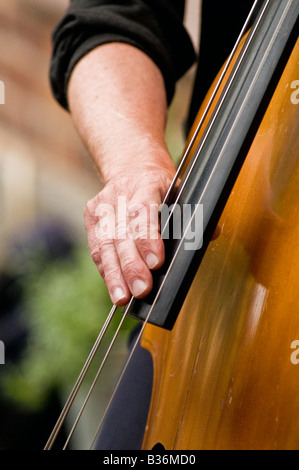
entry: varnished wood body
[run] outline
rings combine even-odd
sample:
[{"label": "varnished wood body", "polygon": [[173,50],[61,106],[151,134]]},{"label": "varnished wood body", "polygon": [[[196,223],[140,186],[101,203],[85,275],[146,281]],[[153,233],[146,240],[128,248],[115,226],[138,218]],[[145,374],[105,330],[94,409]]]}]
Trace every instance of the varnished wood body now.
[{"label": "varnished wood body", "polygon": [[297,43],[262,122],[221,218],[214,238],[211,242],[172,332],[147,324],[141,343],[151,352],[154,363],[154,388],[143,448],[150,449],[160,442],[166,449],[299,449],[299,366],[291,361],[293,341],[299,340],[299,107],[292,99],[292,83],[299,78],[299,43]]}]

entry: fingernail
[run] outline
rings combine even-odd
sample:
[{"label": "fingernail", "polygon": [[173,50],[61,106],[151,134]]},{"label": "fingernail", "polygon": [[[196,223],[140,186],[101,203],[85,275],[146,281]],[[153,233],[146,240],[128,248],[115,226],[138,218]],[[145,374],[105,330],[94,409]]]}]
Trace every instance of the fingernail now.
[{"label": "fingernail", "polygon": [[152,253],[149,253],[145,258],[147,266],[151,269],[155,267],[158,263],[158,257]]},{"label": "fingernail", "polygon": [[122,288],[118,287],[116,288],[115,288],[112,294],[112,300],[114,304],[118,302],[120,300],[125,297],[125,293]]},{"label": "fingernail", "polygon": [[132,285],[132,292],[134,296],[138,296],[142,294],[146,289],[147,286],[146,285],[144,281],[138,279],[134,281]]}]

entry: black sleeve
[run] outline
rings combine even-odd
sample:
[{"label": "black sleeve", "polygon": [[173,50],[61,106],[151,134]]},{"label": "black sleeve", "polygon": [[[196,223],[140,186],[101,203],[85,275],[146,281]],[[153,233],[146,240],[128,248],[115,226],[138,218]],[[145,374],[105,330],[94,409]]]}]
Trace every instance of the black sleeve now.
[{"label": "black sleeve", "polygon": [[50,80],[54,96],[63,107],[68,108],[66,94],[68,80],[72,70],[79,59],[92,49],[104,43],[117,41],[130,44],[140,49],[152,58],[160,69],[164,77],[169,102],[171,101],[174,91],[176,80],[182,76],[194,62],[195,54],[191,41],[183,26],[184,0],[71,0],[71,4],[53,32],[53,49],[50,67]]}]

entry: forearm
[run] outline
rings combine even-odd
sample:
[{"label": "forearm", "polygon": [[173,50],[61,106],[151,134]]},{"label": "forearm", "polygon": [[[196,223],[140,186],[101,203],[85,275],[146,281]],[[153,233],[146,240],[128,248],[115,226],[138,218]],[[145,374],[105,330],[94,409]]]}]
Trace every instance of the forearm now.
[{"label": "forearm", "polygon": [[[137,297],[142,297],[148,294],[152,286],[152,277],[149,269],[158,269],[164,262],[164,246],[157,226],[150,215],[163,201],[175,173],[175,167],[165,145],[164,134],[167,112],[166,92],[162,75],[154,63],[138,49],[125,44],[111,43],[99,47],[84,57],[77,65],[72,74],[68,91],[68,102],[75,126],[96,163],[102,176],[104,187],[98,194],[87,203],[85,211],[85,224],[91,255],[108,288],[112,301],[118,305],[123,305],[129,300],[131,293]],[[122,209],[119,205],[119,197],[126,202],[128,211],[125,215],[126,225],[119,224],[119,218],[114,216]],[[107,203],[113,210],[108,219],[99,217],[102,208],[107,208]],[[143,208],[133,229],[136,204]],[[112,227],[112,231],[106,231],[106,226]]]},{"label": "forearm", "polygon": [[99,47],[88,54],[78,63],[73,72],[69,83],[68,94],[69,107],[77,130],[88,149],[101,173],[104,184],[119,174],[133,168],[147,168],[151,166],[160,166],[166,169],[173,169],[173,164],[165,146],[164,134],[167,112],[166,95],[163,78],[158,68],[143,52],[127,44],[111,43]]}]

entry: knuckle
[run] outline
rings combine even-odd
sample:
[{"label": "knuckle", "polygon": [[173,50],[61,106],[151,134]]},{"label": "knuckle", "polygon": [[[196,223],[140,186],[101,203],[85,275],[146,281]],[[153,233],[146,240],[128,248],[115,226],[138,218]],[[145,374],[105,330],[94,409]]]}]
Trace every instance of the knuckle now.
[{"label": "knuckle", "polygon": [[153,243],[148,239],[138,239],[136,240],[136,244],[138,248],[138,249],[141,253],[142,254],[152,251],[153,251]]},{"label": "knuckle", "polygon": [[121,265],[124,272],[124,273],[131,272],[135,271],[136,269],[137,263],[134,259],[130,258],[126,258],[122,260]]},{"label": "knuckle", "polygon": [[85,217],[89,217],[89,216],[94,214],[95,202],[95,198],[91,199],[86,203],[84,210],[84,215]]},{"label": "knuckle", "polygon": [[106,252],[112,249],[113,247],[113,239],[112,239],[108,237],[103,237],[103,236],[100,238],[98,238],[97,243],[97,250],[101,253]]},{"label": "knuckle", "polygon": [[104,274],[104,279],[106,284],[109,285],[112,283],[115,283],[115,280],[120,280],[121,276],[120,273],[120,269],[114,266],[111,266],[107,265],[104,270],[103,268]]},{"label": "knuckle", "polygon": [[122,272],[124,277],[129,285],[131,285],[135,279],[142,279],[147,282],[149,281],[149,276],[150,276],[148,268],[146,266],[142,260],[128,259],[122,261],[121,266]]},{"label": "knuckle", "polygon": [[142,270],[139,264],[136,260],[129,258],[122,260],[121,265],[122,270],[126,279],[130,280],[130,279],[142,277]]},{"label": "knuckle", "polygon": [[91,251],[91,257],[95,264],[97,265],[101,263],[101,255],[99,249],[95,249]]}]

